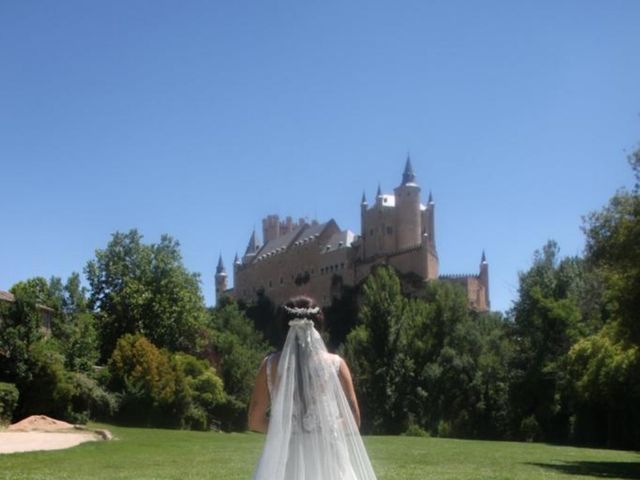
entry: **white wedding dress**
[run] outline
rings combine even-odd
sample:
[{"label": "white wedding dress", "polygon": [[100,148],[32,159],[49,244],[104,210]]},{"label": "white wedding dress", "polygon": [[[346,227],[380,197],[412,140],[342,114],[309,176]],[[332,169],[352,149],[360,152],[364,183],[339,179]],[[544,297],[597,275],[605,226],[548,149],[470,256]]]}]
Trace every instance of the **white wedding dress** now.
[{"label": "white wedding dress", "polygon": [[253,480],[376,480],[373,470],[338,376],[340,358],[327,352],[325,344],[310,320],[300,319],[291,322],[287,338],[279,360],[275,379],[271,372],[272,356],[267,359],[267,376],[271,402],[271,412],[264,450],[254,475]]}]

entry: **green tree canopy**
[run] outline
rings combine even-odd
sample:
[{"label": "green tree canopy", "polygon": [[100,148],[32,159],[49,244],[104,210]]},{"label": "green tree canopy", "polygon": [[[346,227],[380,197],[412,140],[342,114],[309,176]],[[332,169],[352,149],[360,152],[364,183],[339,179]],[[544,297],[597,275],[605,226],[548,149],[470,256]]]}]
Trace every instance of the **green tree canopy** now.
[{"label": "green tree canopy", "polygon": [[115,232],[105,249],[96,251],[95,259],[88,262],[85,270],[91,289],[89,303],[96,315],[101,341],[101,351],[103,359],[108,358],[113,350],[117,341],[122,335],[138,333],[143,334],[156,345],[173,350],[192,352],[197,350],[198,335],[205,322],[205,311],[197,274],[188,272],[183,264],[178,242],[165,234],[157,244],[145,244],[136,229],[125,233]]},{"label": "green tree canopy", "polygon": [[600,331],[573,344],[568,357],[568,369],[576,399],[578,433],[588,441],[603,442],[612,447],[640,448],[640,148],[629,158],[636,182],[633,191],[619,190],[604,208],[588,215],[585,219],[584,229],[587,237],[586,261],[603,279],[603,319],[606,323]]},{"label": "green tree canopy", "polygon": [[405,314],[407,307],[407,300],[402,296],[399,278],[390,267],[380,267],[373,270],[363,286],[360,308],[359,323],[348,335],[344,347],[344,353],[348,360],[353,371],[362,409],[363,426],[365,430],[381,433],[401,433],[408,427],[409,413],[406,407],[408,379],[414,369],[407,355],[406,346],[408,327]]},{"label": "green tree canopy", "polygon": [[257,370],[262,360],[271,348],[237,304],[229,301],[225,306],[210,311],[208,320],[209,332],[209,342],[206,348],[206,354],[211,356],[217,365],[225,384],[227,393],[234,397],[243,404],[248,405]]},{"label": "green tree canopy", "polygon": [[587,241],[586,248],[586,259],[602,273],[606,286],[606,298],[608,311],[625,331],[624,335],[633,343],[640,344],[640,148],[631,155],[629,160],[635,175],[636,184],[632,191],[621,190],[615,194],[604,208],[588,215],[585,219],[584,229]]}]

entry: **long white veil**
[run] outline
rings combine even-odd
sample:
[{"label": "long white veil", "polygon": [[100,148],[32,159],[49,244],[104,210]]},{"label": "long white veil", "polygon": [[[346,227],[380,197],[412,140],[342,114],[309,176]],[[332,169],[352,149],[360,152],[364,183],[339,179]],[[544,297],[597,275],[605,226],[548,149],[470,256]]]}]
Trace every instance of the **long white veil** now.
[{"label": "long white veil", "polygon": [[372,480],[376,479],[338,375],[339,358],[329,354],[323,341],[310,319],[297,319],[289,322],[290,328],[278,364],[277,375],[269,381],[271,396],[271,412],[264,450],[254,476],[254,480]]}]

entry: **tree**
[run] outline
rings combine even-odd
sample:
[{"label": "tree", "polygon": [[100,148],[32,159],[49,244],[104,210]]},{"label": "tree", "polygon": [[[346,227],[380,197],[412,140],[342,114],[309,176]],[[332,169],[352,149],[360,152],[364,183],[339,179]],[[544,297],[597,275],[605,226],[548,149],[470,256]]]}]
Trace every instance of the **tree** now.
[{"label": "tree", "polygon": [[53,334],[59,342],[61,350],[65,357],[65,367],[72,371],[90,373],[97,361],[99,356],[98,336],[94,317],[88,309],[88,302],[86,296],[86,289],[81,286],[79,273],[73,272],[62,289],[61,296],[61,303],[62,314],[57,316],[57,320],[53,324]]},{"label": "tree", "polygon": [[41,316],[36,303],[38,297],[23,284],[16,284],[17,288],[12,289],[16,300],[12,303],[0,302],[0,381],[22,384],[31,380],[32,374],[29,363],[33,346],[44,339],[44,335],[41,323]]},{"label": "tree", "polygon": [[115,232],[105,250],[97,250],[95,258],[88,263],[85,270],[91,289],[89,304],[96,316],[100,334],[102,359],[107,360],[113,350],[117,341],[122,335],[139,333],[143,334],[158,346],[188,352],[197,350],[197,343],[205,318],[205,311],[197,274],[189,273],[183,265],[178,242],[164,234],[158,244],[143,244],[141,235],[134,229],[126,233]]},{"label": "tree", "polygon": [[224,307],[210,311],[208,325],[210,329],[208,350],[217,365],[226,386],[227,393],[233,396],[243,403],[248,404],[258,367],[270,348],[262,336],[255,328],[252,323],[242,311],[236,303],[230,302]]},{"label": "tree", "polygon": [[326,346],[332,351],[338,349],[345,341],[347,336],[356,325],[358,320],[358,299],[360,293],[358,287],[342,286],[338,297],[333,297],[331,305],[324,310],[324,314],[326,330],[329,338]]},{"label": "tree", "polygon": [[499,438],[506,433],[508,425],[508,364],[512,350],[503,318],[494,314],[479,314],[470,311],[464,289],[449,282],[433,281],[411,288],[418,293],[418,298],[406,298],[401,292],[401,281],[391,268],[381,267],[374,270],[362,286],[359,323],[348,335],[343,350],[352,368],[363,412],[364,429],[379,433],[401,433],[407,431],[426,431],[443,436]]},{"label": "tree", "polygon": [[474,383],[479,392],[479,401],[474,403],[474,409],[470,429],[475,437],[499,439],[508,438],[510,431],[509,421],[511,416],[511,406],[509,402],[509,387],[511,380],[511,372],[509,367],[512,360],[514,351],[513,344],[509,336],[509,329],[501,314],[495,313],[476,314],[473,324],[478,333],[477,337],[480,343],[479,348],[479,354],[476,361],[476,373],[474,377]]},{"label": "tree", "polygon": [[568,356],[568,370],[572,380],[576,406],[576,439],[589,442],[604,444],[613,447],[640,448],[640,247],[640,148],[629,157],[636,183],[632,191],[619,190],[604,208],[585,217],[584,229],[586,236],[586,262],[602,277],[603,293],[602,316],[605,324],[600,331],[575,343]]},{"label": "tree", "polygon": [[[238,305],[245,313],[247,317],[251,320],[254,326],[274,348],[278,348],[283,344],[286,333],[278,322],[276,313],[277,307],[264,293],[264,291],[259,290],[256,296],[256,301],[248,306],[242,303]],[[220,307],[224,307],[223,303]]]},{"label": "tree", "polygon": [[457,285],[448,282],[432,281],[425,286],[422,298],[411,301],[406,315],[410,319],[407,349],[415,367],[415,372],[411,379],[409,410],[421,427],[438,435],[464,437],[498,438],[506,434],[509,411],[507,397],[509,375],[507,367],[511,352],[504,321],[498,314],[480,314],[470,311],[464,290]]},{"label": "tree", "polygon": [[[143,336],[139,334],[134,335],[126,334],[119,339],[110,359],[108,365],[110,376],[110,388],[123,396],[121,413],[131,420],[137,417],[145,423],[159,423],[163,416],[170,413],[176,398],[183,386],[172,367],[168,352],[159,349]],[[169,420],[169,424],[175,422],[175,417]]]},{"label": "tree", "polygon": [[640,347],[629,343],[622,337],[618,322],[607,324],[599,333],[580,340],[572,347],[568,357],[568,366],[576,396],[575,440],[589,443],[604,444],[609,447],[637,449],[640,445]]},{"label": "tree", "polygon": [[166,350],[158,348],[140,334],[134,335],[127,334],[120,338],[109,362],[110,382],[111,388],[122,396],[120,415],[126,420],[151,425],[175,426],[185,428],[207,429],[216,421],[214,417],[217,406],[226,401],[222,380],[218,376],[215,370],[206,362],[184,353],[172,354]]},{"label": "tree", "polygon": [[205,430],[213,427],[220,428],[222,423],[219,417],[220,407],[226,405],[228,398],[224,390],[223,382],[214,369],[205,361],[183,353],[177,353],[172,356],[174,366],[181,376],[185,378],[187,396],[189,401],[182,423],[183,427]]},{"label": "tree", "polygon": [[[563,391],[567,384],[562,365],[566,355],[574,342],[593,331],[593,324],[583,321],[585,317],[579,308],[584,276],[584,266],[581,259],[574,257],[560,259],[557,242],[550,241],[540,250],[535,252],[533,264],[529,270],[520,274],[519,296],[509,315],[513,324],[512,332],[516,350],[512,366],[514,374],[511,386],[511,401],[513,409],[513,429],[517,432],[526,426],[527,433],[532,431],[531,425],[535,423],[539,428],[545,441],[565,441],[569,436],[571,412]],[[527,435],[523,430],[522,438]]]},{"label": "tree", "polygon": [[623,335],[636,345],[640,344],[640,148],[631,155],[629,160],[635,175],[636,184],[632,191],[622,190],[618,191],[604,208],[588,215],[585,219],[584,229],[586,236],[586,258],[591,265],[602,273],[606,287],[606,303],[611,316],[619,323],[619,327],[624,330]]},{"label": "tree", "polygon": [[350,363],[361,403],[364,430],[380,433],[402,433],[408,428],[409,416],[406,408],[408,377],[412,374],[413,368],[410,358],[406,354],[407,324],[405,314],[407,303],[401,292],[399,278],[390,267],[378,267],[370,274],[364,284],[359,318],[360,323],[347,337],[344,347],[344,353]]},{"label": "tree", "polygon": [[[92,368],[97,357],[96,338],[91,316],[88,312],[76,313],[78,301],[71,305],[67,299],[67,285],[79,284],[78,275],[74,273],[65,287],[59,278],[53,277],[47,282],[44,278],[38,277],[18,283],[11,288],[16,302],[0,305],[0,378],[15,383],[20,393],[20,399],[16,413],[20,416],[31,414],[47,414],[79,423],[87,420],[91,413],[109,413],[115,406],[115,401],[92,377],[94,373]],[[46,315],[51,315],[50,331],[43,329],[42,313],[43,306],[47,307]]]},{"label": "tree", "polygon": [[154,425],[173,426],[205,430],[215,423],[216,407],[226,402],[223,382],[212,367],[206,362],[184,353],[172,353],[158,348],[140,334],[132,335],[126,334],[119,339],[109,363],[110,383],[111,388],[122,396],[121,416],[128,420]]}]

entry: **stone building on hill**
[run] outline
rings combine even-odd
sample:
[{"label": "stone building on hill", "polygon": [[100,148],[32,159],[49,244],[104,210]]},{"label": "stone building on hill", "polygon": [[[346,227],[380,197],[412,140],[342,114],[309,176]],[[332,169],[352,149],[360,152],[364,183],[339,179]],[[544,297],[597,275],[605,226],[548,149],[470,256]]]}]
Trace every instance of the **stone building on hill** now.
[{"label": "stone building on hill", "polygon": [[295,294],[309,294],[325,307],[331,303],[333,297],[339,295],[342,286],[354,286],[362,282],[376,265],[390,265],[403,274],[414,274],[425,281],[437,279],[453,282],[464,287],[471,307],[479,311],[490,310],[488,264],[483,251],[478,274],[440,276],[435,227],[435,204],[430,193],[426,204],[421,204],[421,190],[408,157],[401,182],[392,194],[383,194],[379,187],[375,199],[370,206],[363,194],[360,206],[361,227],[359,236],[350,230],[342,230],[333,219],[323,223],[307,222],[303,219],[294,222],[290,216],[283,220],[276,215],[268,215],[262,222],[263,243],[259,242],[256,232],[252,233],[244,255],[238,258],[237,253],[233,263],[234,283],[232,290],[227,288],[227,275],[221,256],[218,262],[215,278],[216,298],[227,294],[247,303],[255,302],[259,295],[265,295],[277,305]]}]

